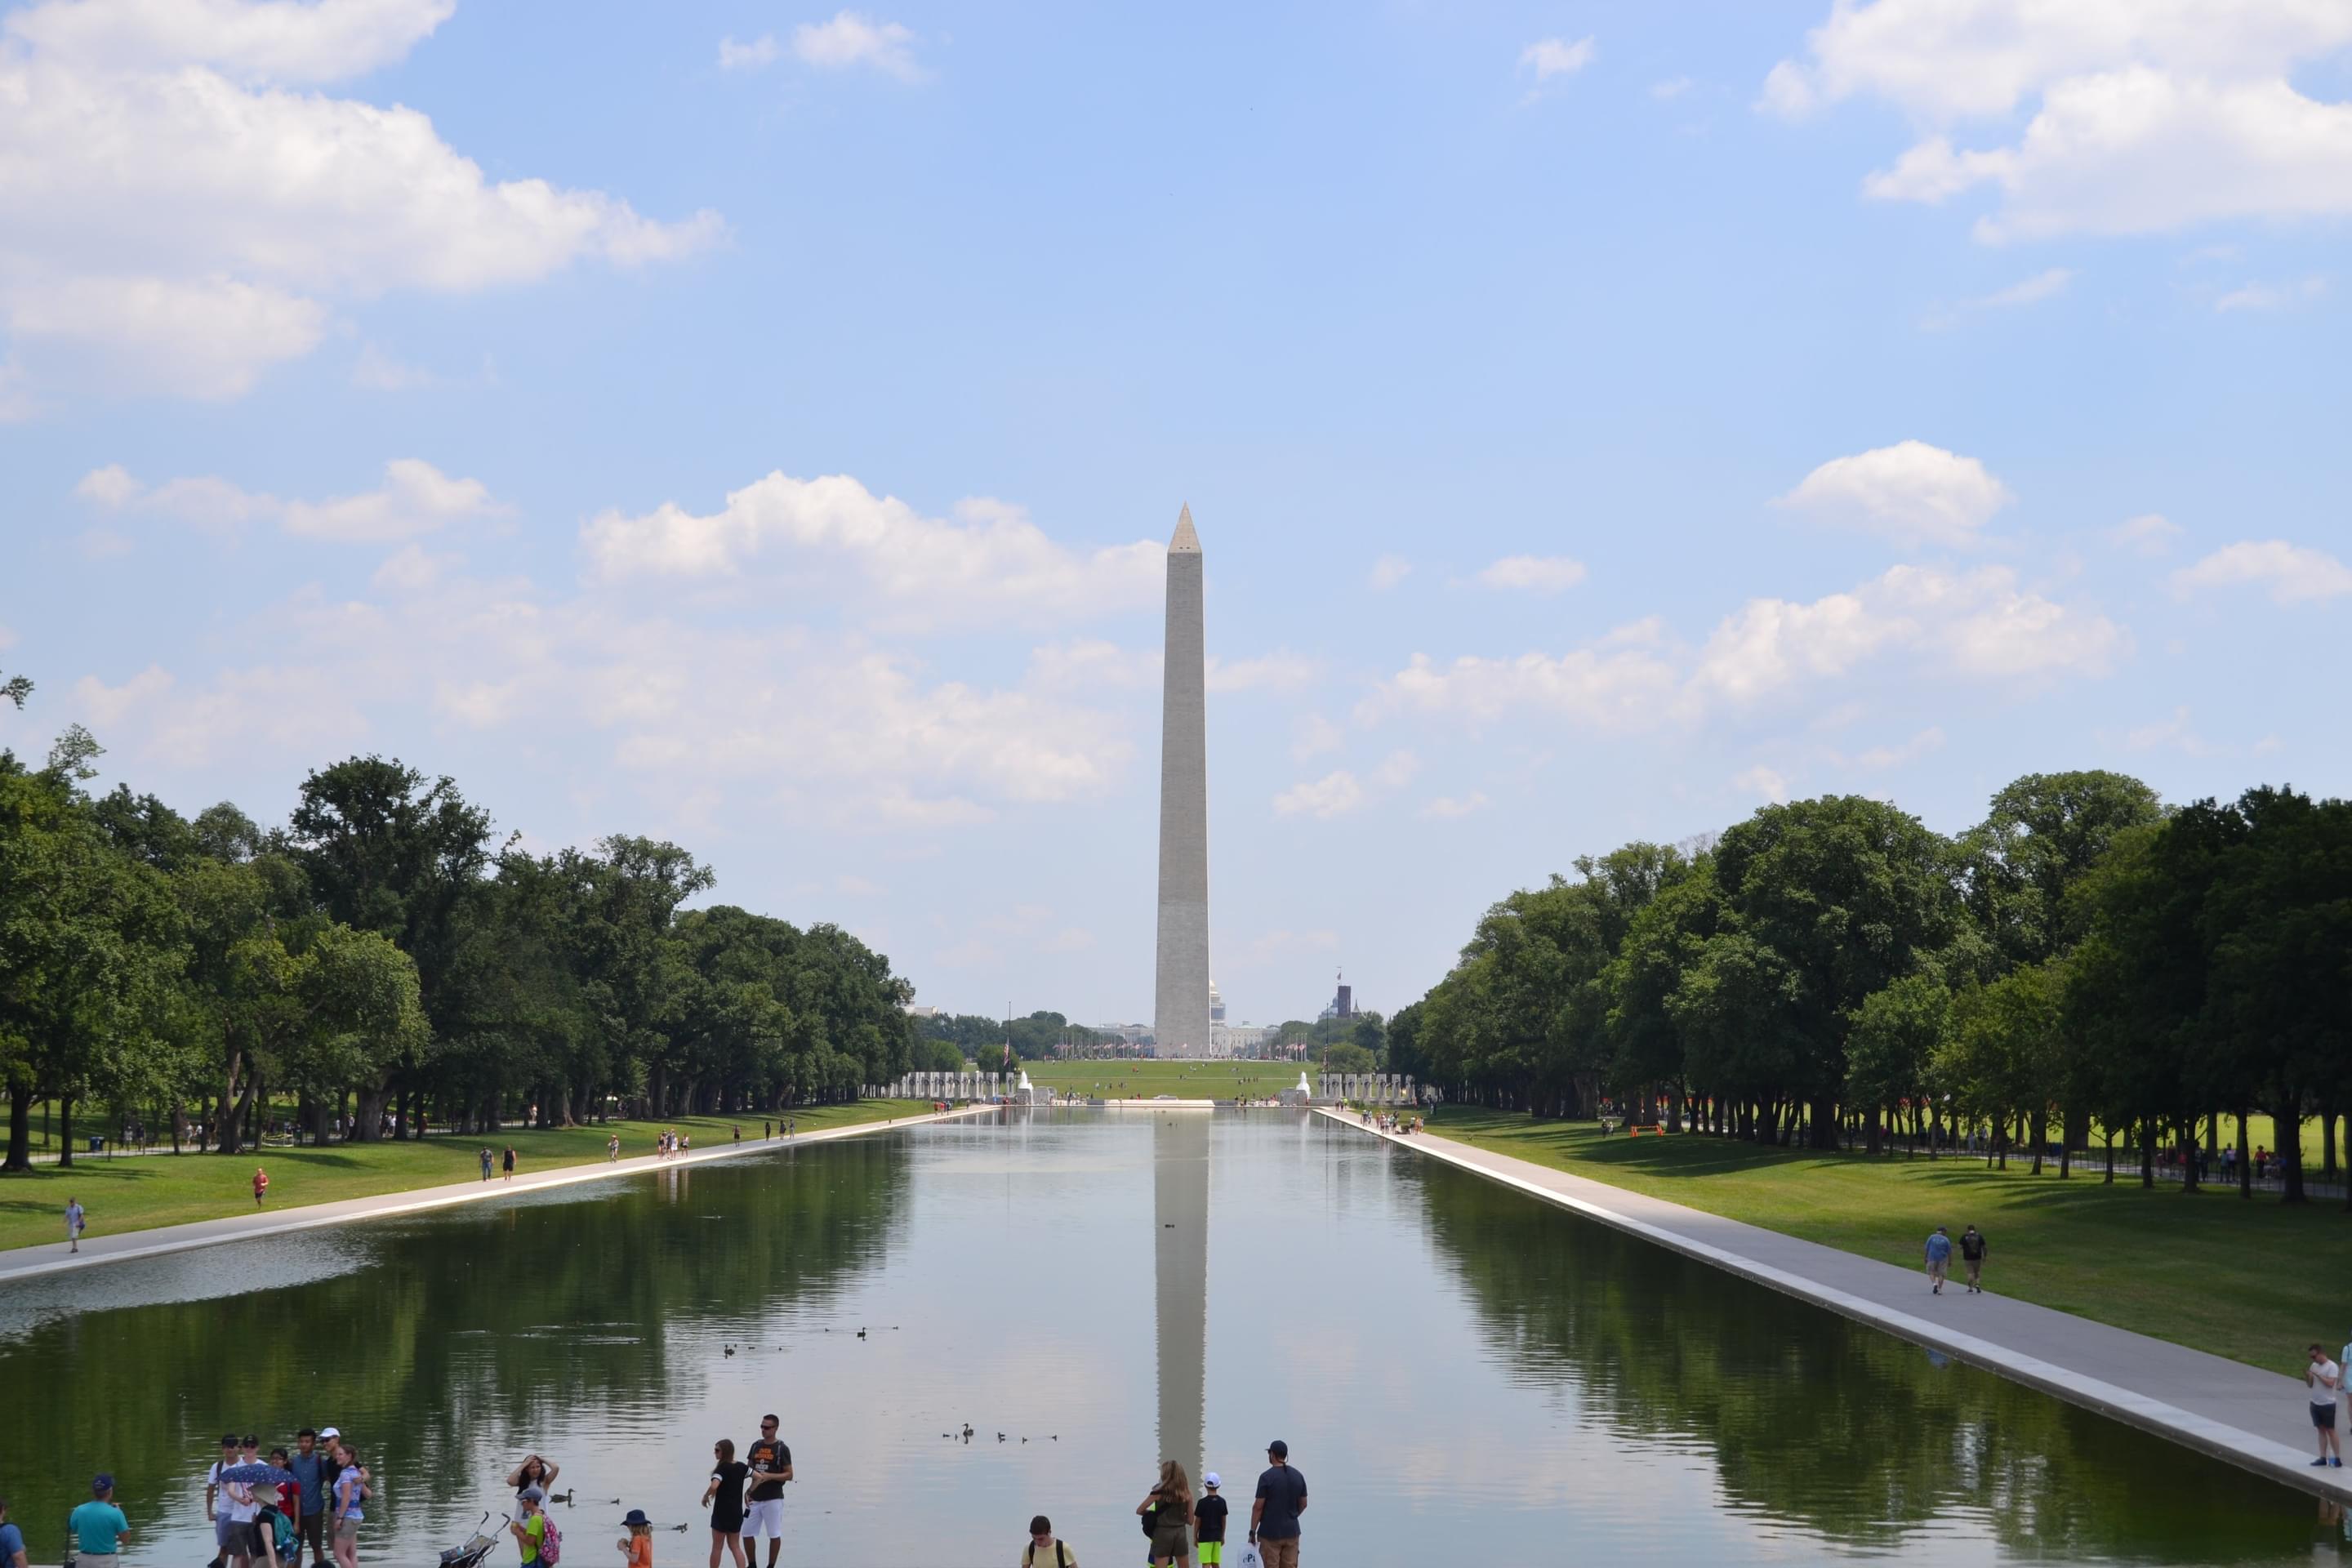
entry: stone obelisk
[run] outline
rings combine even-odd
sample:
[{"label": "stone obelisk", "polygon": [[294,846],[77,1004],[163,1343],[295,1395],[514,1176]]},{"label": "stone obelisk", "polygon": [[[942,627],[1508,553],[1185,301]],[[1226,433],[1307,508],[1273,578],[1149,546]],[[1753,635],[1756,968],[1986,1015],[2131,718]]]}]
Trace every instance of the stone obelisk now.
[{"label": "stone obelisk", "polygon": [[1186,505],[1181,513],[1167,552],[1158,920],[1154,1034],[1160,1057],[1204,1055],[1210,1042],[1210,1000],[1202,564],[1200,543]]}]

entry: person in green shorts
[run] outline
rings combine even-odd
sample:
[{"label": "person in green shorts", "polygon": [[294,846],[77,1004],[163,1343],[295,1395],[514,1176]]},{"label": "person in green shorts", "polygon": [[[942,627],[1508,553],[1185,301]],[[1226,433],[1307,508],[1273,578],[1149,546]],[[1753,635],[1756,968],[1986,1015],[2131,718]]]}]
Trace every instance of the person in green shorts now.
[{"label": "person in green shorts", "polygon": [[1204,1475],[1202,1494],[1195,1502],[1196,1535],[1195,1547],[1198,1568],[1213,1568],[1222,1563],[1222,1548],[1224,1540],[1228,1506],[1220,1494],[1220,1477],[1213,1471]]}]

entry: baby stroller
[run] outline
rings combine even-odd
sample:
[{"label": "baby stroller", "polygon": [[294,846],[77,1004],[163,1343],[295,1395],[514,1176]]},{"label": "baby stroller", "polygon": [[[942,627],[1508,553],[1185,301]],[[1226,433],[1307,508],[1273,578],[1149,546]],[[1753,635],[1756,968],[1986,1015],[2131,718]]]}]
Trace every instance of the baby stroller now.
[{"label": "baby stroller", "polygon": [[[498,1544],[499,1532],[485,1532],[488,1513],[485,1510],[476,1532],[462,1545],[444,1550],[439,1556],[440,1568],[477,1568]],[[501,1529],[512,1521],[509,1516],[501,1516]]]}]

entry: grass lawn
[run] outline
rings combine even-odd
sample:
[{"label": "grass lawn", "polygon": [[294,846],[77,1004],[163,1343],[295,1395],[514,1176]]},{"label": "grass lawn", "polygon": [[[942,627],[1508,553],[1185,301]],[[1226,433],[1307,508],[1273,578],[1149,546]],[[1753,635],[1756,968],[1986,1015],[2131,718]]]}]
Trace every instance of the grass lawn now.
[{"label": "grass lawn", "polygon": [[1117,1098],[1146,1098],[1163,1093],[1181,1098],[1231,1100],[1238,1096],[1268,1097],[1297,1084],[1301,1064],[1273,1061],[1198,1061],[1122,1058],[1099,1060],[1032,1061],[1022,1063],[1037,1087]]},{"label": "grass lawn", "polygon": [[1990,1242],[1985,1281],[1994,1291],[2296,1376],[2311,1340],[2339,1347],[2352,1331],[2352,1216],[2332,1199],[2290,1208],[2263,1195],[2242,1201],[2232,1188],[2187,1195],[2175,1184],[2143,1192],[2131,1171],[2105,1186],[2096,1167],[2061,1182],[2051,1165],[2036,1179],[2015,1159],[2004,1173],[1969,1159],[1920,1160],[1766,1149],[1701,1135],[1604,1139],[1594,1122],[1535,1121],[1517,1114],[1445,1106],[1429,1115],[1429,1131],[1496,1152],[1907,1268],[1918,1268],[1924,1237],[1936,1226],[1978,1225]]},{"label": "grass lawn", "polygon": [[[478,1176],[479,1147],[516,1149],[519,1173],[604,1161],[609,1133],[619,1131],[624,1158],[652,1153],[654,1137],[664,1126],[682,1131],[703,1148],[731,1142],[733,1127],[742,1126],[748,1141],[759,1138],[761,1119],[687,1118],[662,1123],[633,1122],[541,1131],[515,1128],[487,1136],[435,1135],[423,1142],[361,1143],[320,1148],[273,1147],[232,1157],[190,1153],[116,1157],[79,1155],[71,1169],[39,1164],[30,1173],[0,1176],[0,1249],[64,1242],[62,1212],[68,1196],[79,1196],[88,1213],[90,1236],[103,1236],[253,1212],[250,1181],[257,1163],[269,1173],[268,1207],[274,1210],[445,1184]],[[801,1132],[921,1113],[921,1108],[904,1101],[872,1100],[792,1110]]]}]

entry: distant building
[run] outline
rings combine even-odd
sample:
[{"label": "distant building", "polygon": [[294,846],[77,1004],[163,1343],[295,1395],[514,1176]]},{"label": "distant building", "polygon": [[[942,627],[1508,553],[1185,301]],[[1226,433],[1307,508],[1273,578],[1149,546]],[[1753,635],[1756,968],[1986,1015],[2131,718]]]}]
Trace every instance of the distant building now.
[{"label": "distant building", "polygon": [[1354,1017],[1356,1014],[1351,987],[1346,983],[1342,973],[1338,984],[1334,1000],[1318,1014],[1318,1021],[1343,1020]]},{"label": "distant building", "polygon": [[1224,1001],[1215,983],[1212,980],[1209,990],[1210,1003],[1210,1017],[1213,1025],[1224,1022],[1226,1016]]},{"label": "distant building", "polygon": [[935,1006],[908,1004],[904,1010],[908,1016],[920,1020],[929,1020],[941,1016],[941,1010]]}]

